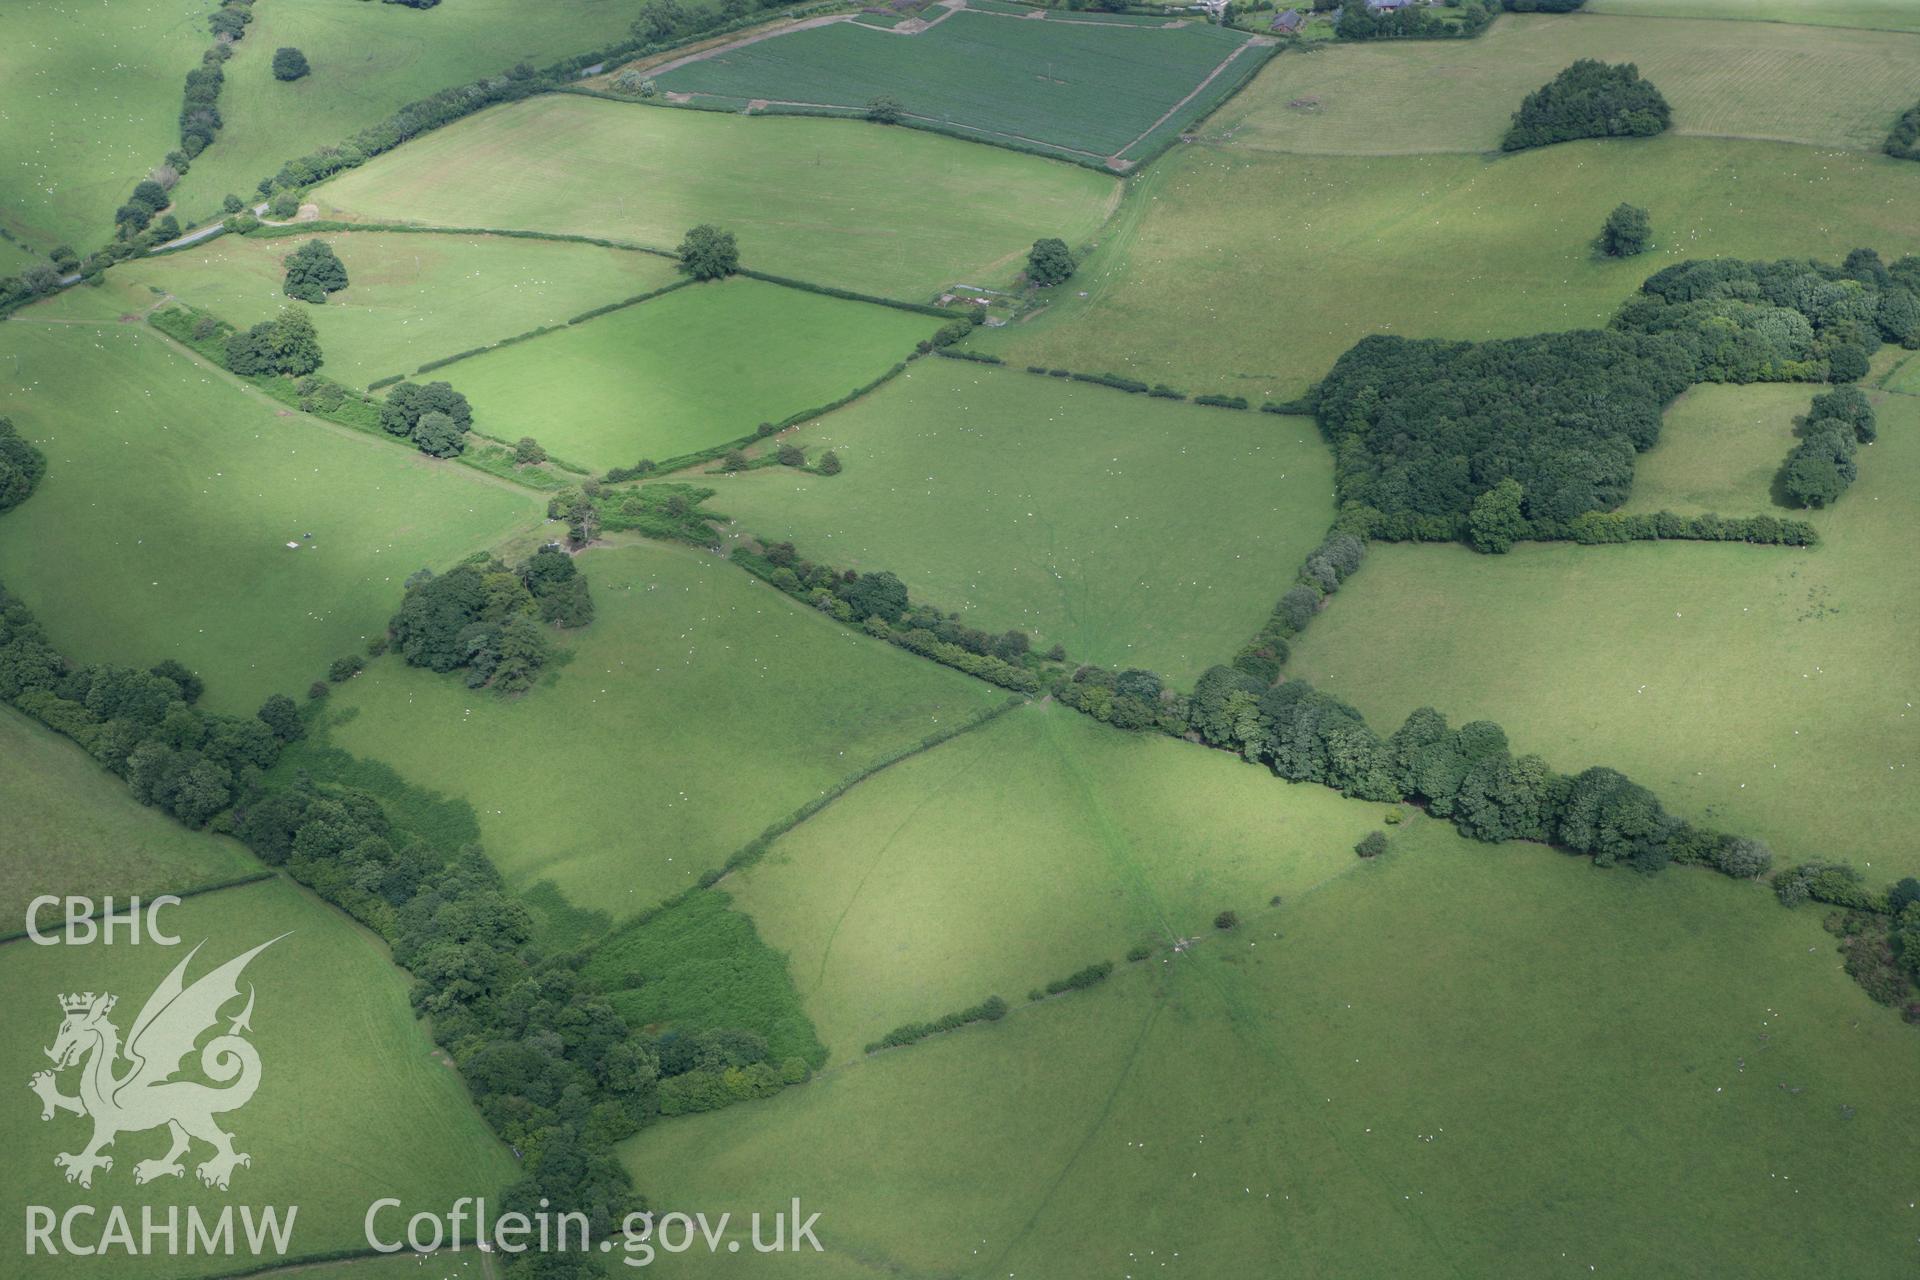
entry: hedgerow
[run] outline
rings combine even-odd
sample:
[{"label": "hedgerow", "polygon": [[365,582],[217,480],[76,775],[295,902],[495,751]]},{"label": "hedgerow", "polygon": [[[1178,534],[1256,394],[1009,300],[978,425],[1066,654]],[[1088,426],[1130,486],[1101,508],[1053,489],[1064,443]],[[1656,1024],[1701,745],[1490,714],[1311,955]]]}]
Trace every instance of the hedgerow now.
[{"label": "hedgerow", "polygon": [[977,1005],[947,1014],[931,1022],[904,1024],[865,1046],[864,1052],[869,1054],[918,1042],[930,1036],[954,1030],[966,1025],[979,1022],[995,1022],[1005,1017],[1009,1007],[1005,1000],[995,994]]}]

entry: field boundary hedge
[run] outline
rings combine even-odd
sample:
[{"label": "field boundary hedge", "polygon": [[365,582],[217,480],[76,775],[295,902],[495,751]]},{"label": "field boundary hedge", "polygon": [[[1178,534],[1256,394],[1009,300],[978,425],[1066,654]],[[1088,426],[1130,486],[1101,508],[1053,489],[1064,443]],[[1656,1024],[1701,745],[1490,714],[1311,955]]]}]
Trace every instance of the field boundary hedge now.
[{"label": "field boundary hedge", "polygon": [[696,888],[710,888],[731,872],[750,867],[759,861],[774,842],[831,805],[860,783],[893,766],[983,726],[1016,709],[1029,704],[1026,698],[1015,696],[977,712],[967,720],[927,736],[916,743],[896,750],[837,783],[817,797],[770,826],[728,858],[721,868],[710,870],[702,876]]},{"label": "field boundary hedge", "polygon": [[[171,896],[183,900],[228,889],[242,887],[267,880],[280,878],[280,873],[270,868],[256,871],[178,891],[165,891],[144,895],[148,903],[161,896]],[[28,930],[23,929],[0,935],[0,946],[28,938]],[[40,932],[49,935],[63,932],[68,924],[64,914],[57,926],[40,926]],[[99,919],[106,915],[105,907],[97,907],[82,918],[89,920]]]},{"label": "field boundary hedge", "polygon": [[632,468],[616,468],[606,473],[606,482],[619,483],[612,477],[619,476],[621,480],[631,479],[641,474],[662,476],[713,461],[777,432],[835,411],[869,394],[905,371],[912,357],[897,363],[883,374],[832,402],[796,412],[773,424],[773,431],[764,433],[758,430],[726,442],[664,460],[643,473]]},{"label": "field boundary hedge", "polygon": [[[297,411],[395,445],[412,448],[407,441],[386,431],[380,421],[380,402],[366,394],[315,373],[297,381],[280,375],[243,376],[226,368],[224,337],[238,330],[213,313],[174,299],[148,314],[146,324],[247,385]],[[468,457],[465,450],[450,460],[539,494],[553,486],[539,485],[503,473]],[[331,408],[324,407],[300,391],[300,383],[339,391],[341,399]],[[192,337],[192,322],[203,317],[214,321],[219,328],[205,340]],[[379,388],[405,380],[402,374],[372,384]]]},{"label": "field boundary hedge", "polygon": [[279,238],[305,234],[347,232],[369,232],[395,234],[478,235],[582,244],[633,252],[639,252],[677,260],[678,254],[660,247],[579,234],[487,227],[459,227],[431,224],[376,222],[352,222],[335,219],[316,219],[307,222],[263,223],[243,234],[250,238]]},{"label": "field boundary hedge", "polygon": [[865,1046],[863,1052],[870,1055],[889,1049],[907,1046],[934,1035],[949,1032],[974,1023],[1000,1021],[1009,1011],[1009,1006],[1001,996],[994,995],[977,1005],[947,1014],[930,1022],[904,1024]]},{"label": "field boundary hedge", "polygon": [[[415,375],[427,373],[464,360],[572,327],[611,313],[645,302],[695,283],[691,278],[683,278],[659,287],[588,311],[557,324],[544,325],[486,344],[421,364],[414,371]],[[368,391],[403,380],[406,375],[397,375],[392,378],[369,386]]]}]

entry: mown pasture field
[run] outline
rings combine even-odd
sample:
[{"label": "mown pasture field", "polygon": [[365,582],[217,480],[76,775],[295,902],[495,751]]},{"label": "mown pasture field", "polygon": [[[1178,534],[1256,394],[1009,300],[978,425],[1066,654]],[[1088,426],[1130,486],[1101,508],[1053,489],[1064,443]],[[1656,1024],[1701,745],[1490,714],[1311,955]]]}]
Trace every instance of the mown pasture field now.
[{"label": "mown pasture field", "polygon": [[1207,137],[1229,138],[1235,148],[1331,154],[1395,154],[1495,150],[1521,100],[1579,57],[1636,64],[1673,107],[1673,129],[1682,134],[1795,142],[1877,152],[1892,122],[1920,92],[1920,37],[1834,27],[1811,28],[1767,23],[1664,21],[1627,17],[1513,15],[1500,18],[1480,38],[1464,41],[1383,41],[1328,48],[1311,57],[1283,56],[1205,127]]},{"label": "mown pasture field", "polygon": [[[0,1128],[13,1155],[0,1179],[0,1191],[12,1205],[124,1205],[138,1227],[140,1206],[194,1205],[212,1215],[229,1203],[299,1207],[289,1255],[365,1247],[362,1221],[372,1200],[387,1196],[434,1206],[512,1181],[515,1164],[475,1111],[461,1079],[412,1015],[408,975],[393,967],[382,944],[341,915],[283,879],[192,897],[162,917],[181,945],[41,947],[18,941],[0,948],[8,1036],[0,1066],[21,1092]],[[203,1187],[193,1172],[136,1186],[133,1165],[166,1151],[165,1129],[122,1133],[111,1149],[113,1169],[96,1173],[91,1191],[65,1182],[52,1157],[85,1143],[87,1122],[64,1113],[45,1123],[23,1083],[40,1068],[61,1020],[60,994],[104,990],[120,997],[113,1019],[124,1034],[159,981],[204,939],[187,981],[255,945],[285,934],[248,965],[241,981],[256,991],[250,1038],[262,1061],[259,1090],[245,1107],[219,1118],[253,1162],[235,1171],[229,1192]],[[187,1277],[232,1271],[234,1257],[125,1257],[117,1252],[110,1259],[115,1277]],[[71,1257],[25,1256],[22,1215],[9,1214],[0,1231],[12,1274],[26,1279],[74,1274]],[[191,1160],[205,1160],[208,1149],[197,1143]],[[72,1093],[72,1072],[60,1084]]]},{"label": "mown pasture field", "polygon": [[[345,141],[361,129],[379,123],[402,106],[442,90],[500,73],[523,61],[538,66],[624,38],[640,7],[636,0],[549,0],[534,7],[514,0],[470,0],[424,9],[351,0],[291,0],[279,5],[261,5],[228,65],[220,105],[226,126],[181,184],[182,213],[201,220],[218,215],[221,198],[230,192],[252,199],[259,181],[272,176],[285,161]],[[272,54],[281,46],[301,48],[313,71],[294,82],[280,82],[271,73]],[[182,77],[192,64],[191,58],[178,69]]]},{"label": "mown pasture field", "polygon": [[1798,3],[1793,0],[1588,0],[1585,11],[1593,14],[1659,18],[1700,18],[1853,27],[1893,31],[1920,31],[1920,11],[1906,0],[1832,0],[1818,5]]},{"label": "mown pasture field", "polygon": [[1172,112],[1171,128],[1195,117],[1203,104],[1186,102],[1214,72],[1228,89],[1254,73],[1264,52],[1241,32],[1195,20],[1168,31],[1163,26],[1026,18],[1000,12],[937,11],[933,25],[909,36],[848,22],[813,27],[711,53],[659,74],[661,90],[728,100],[755,100],[860,109],[876,97],[893,97],[907,115],[995,140],[1041,144],[1088,159],[1121,156]]},{"label": "mown pasture field", "polygon": [[440,568],[540,521],[545,505],[535,494],[389,442],[294,413],[185,352],[145,324],[115,322],[111,300],[82,290],[30,310],[0,326],[0,410],[49,457],[48,474],[33,497],[0,519],[0,578],[39,616],[56,644],[74,660],[146,666],[171,656],[203,675],[212,708],[247,715],[270,693],[301,694],[337,657],[360,652],[398,606],[405,577],[423,566]]},{"label": "mown pasture field", "polygon": [[792,437],[815,457],[832,448],[846,469],[830,479],[773,467],[741,474],[724,483],[714,505],[734,517],[734,528],[771,540],[792,539],[803,555],[840,567],[896,572],[914,595],[986,630],[1026,629],[1042,649],[1059,642],[1076,661],[1149,667],[1179,682],[1228,657],[1257,630],[1333,518],[1330,460],[1313,424],[1305,419],[1194,406],[968,362],[934,359],[919,362],[871,397],[805,426]]},{"label": "mown pasture field", "polygon": [[239,844],[221,837],[193,833],[133,799],[123,782],[104,771],[78,746],[11,708],[0,707],[0,811],[4,816],[5,861],[0,861],[0,922],[0,935],[22,929],[28,903],[42,894],[128,897],[186,890],[243,876],[259,870],[259,863]]},{"label": "mown pasture field", "polygon": [[[1920,1133],[1912,1032],[1841,975],[1816,911],[1785,912],[1763,889],[1702,873],[1604,873],[1536,847],[1468,845],[1438,823],[1417,824],[1387,857],[1178,955],[1124,967],[1099,989],[1016,1010],[1003,1021],[881,1054],[768,1101],[655,1127],[624,1146],[628,1163],[675,1202],[744,1211],[802,1197],[829,1252],[813,1261],[684,1257],[662,1275],[899,1275],[1263,1275],[1283,1256],[1289,1276],[1681,1274],[1706,1277],[1898,1273],[1913,1250],[1907,1147]],[[1020,946],[1020,939],[988,934],[978,947]]]},{"label": "mown pasture field", "polygon": [[[466,799],[478,813],[483,845],[514,887],[527,890],[545,881],[576,909],[601,912],[617,923],[687,887],[765,829],[851,774],[1000,702],[1000,691],[841,627],[705,552],[647,544],[590,552],[581,559],[599,611],[590,627],[563,637],[566,661],[525,697],[508,701],[390,657],[375,663],[329,698],[326,737],[331,745],[390,766],[415,786]],[[297,750],[280,768],[306,764]]]},{"label": "mown pasture field", "polygon": [[[349,274],[350,287],[307,309],[325,353],[325,375],[354,387],[396,374],[412,374],[419,365],[544,326],[560,325],[584,311],[658,288],[677,279],[673,262],[659,256],[580,244],[484,236],[356,233],[317,236],[335,250]],[[284,295],[284,260],[311,237],[241,237],[229,235],[178,253],[126,263],[107,275],[109,287],[134,310],[151,304],[156,288],[242,327],[273,318],[282,308],[301,306]]]},{"label": "mown pasture field", "polygon": [[643,456],[659,462],[755,433],[757,425],[838,400],[885,373],[941,324],[935,317],[743,279],[691,286],[563,330],[453,364],[428,376],[451,380],[473,403],[476,429],[507,440],[534,435],[553,455],[596,471],[632,464]]},{"label": "mown pasture field", "polygon": [[1633,488],[1622,510],[1695,514],[1711,511],[1729,515],[1768,513],[1795,518],[1804,514],[1774,500],[1773,485],[1784,459],[1797,441],[1794,428],[1807,416],[1814,390],[1803,385],[1767,384],[1740,386],[1702,384],[1683,393],[1665,412],[1659,442],[1635,460]]},{"label": "mown pasture field", "polygon": [[[915,301],[957,281],[987,285],[1013,274],[1035,238],[1056,234],[1075,244],[1092,235],[1118,198],[1120,181],[1076,166],[913,131],[829,119],[755,119],[552,95],[481,113],[425,137],[315,189],[323,210],[359,218],[584,234],[672,249],[690,226],[707,221],[735,231],[745,265],[762,271]],[[1018,201],[992,195],[1018,190]]]},{"label": "mown pasture field", "polygon": [[[1289,400],[1322,376],[1352,343],[1372,332],[1466,340],[1602,326],[1648,275],[1682,258],[1813,256],[1836,262],[1855,246],[1874,246],[1888,259],[1920,250],[1920,164],[1771,143],[1667,137],[1641,142],[1574,142],[1490,161],[1474,156],[1343,157],[1260,154],[1234,147],[1186,147],[1152,167],[1063,296],[1028,323],[976,335],[972,344],[1016,363],[1103,369],[1192,389]],[[1608,211],[1624,200],[1650,209],[1655,246],[1631,260],[1598,260],[1590,245]]]},{"label": "mown pasture field", "polygon": [[[1504,726],[1518,750],[1536,751],[1563,770],[1608,763],[1649,786],[1680,814],[1714,826],[1766,838],[1785,859],[1844,858],[1864,868],[1877,883],[1920,872],[1911,832],[1920,815],[1920,659],[1909,640],[1911,603],[1920,586],[1911,552],[1920,484],[1920,397],[1878,396],[1881,439],[1861,452],[1859,480],[1834,508],[1808,514],[1823,542],[1808,550],[1665,542],[1588,549],[1566,544],[1523,544],[1505,557],[1482,557],[1460,546],[1374,546],[1369,561],[1296,645],[1290,671],[1354,702],[1375,724],[1390,727],[1416,706],[1433,705],[1457,720],[1489,718]],[[1762,493],[1744,511],[1768,510]]]},{"label": "mown pasture field", "polygon": [[1022,1005],[1029,990],[1146,943],[1163,955],[1179,938],[1206,935],[1222,909],[1253,917],[1278,894],[1290,900],[1361,864],[1352,847],[1370,830],[1382,826],[1387,806],[1346,800],[1326,788],[1288,785],[1219,751],[1110,728],[1059,705],[1035,705],[1014,712],[871,778],[774,844],[764,861],[725,882],[738,908],[752,916],[769,945],[788,954],[803,1001],[836,1061],[847,1061],[892,1028],[977,1004],[992,993]]},{"label": "mown pasture field", "polygon": [[205,23],[212,6],[201,0],[107,0],[89,7],[83,20],[61,0],[17,0],[7,6],[5,36],[0,42],[0,224],[43,253],[64,241],[83,254],[114,234],[114,212],[141,179],[179,144],[176,119],[183,81],[213,39]]}]

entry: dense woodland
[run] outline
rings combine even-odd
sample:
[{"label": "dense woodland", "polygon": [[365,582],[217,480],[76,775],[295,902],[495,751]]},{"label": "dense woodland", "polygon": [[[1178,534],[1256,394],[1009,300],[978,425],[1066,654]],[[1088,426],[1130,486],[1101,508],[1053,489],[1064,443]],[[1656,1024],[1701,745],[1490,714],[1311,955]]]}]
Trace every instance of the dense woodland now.
[{"label": "dense woodland", "polygon": [[1920,346],[1920,258],[1908,256],[1889,267],[1865,248],[1835,266],[1808,261],[1748,262],[1718,259],[1683,262],[1651,276],[1607,328],[1480,343],[1370,336],[1345,353],[1315,392],[1314,411],[1336,454],[1336,485],[1343,506],[1357,512],[1368,537],[1445,540],[1464,536],[1478,504],[1489,527],[1502,499],[1485,497],[1509,480],[1518,486],[1518,514],[1550,536],[1574,536],[1569,523],[1619,506],[1631,488],[1635,456],[1657,442],[1663,410],[1683,389],[1697,382],[1852,381],[1866,373],[1868,356],[1886,340]]}]

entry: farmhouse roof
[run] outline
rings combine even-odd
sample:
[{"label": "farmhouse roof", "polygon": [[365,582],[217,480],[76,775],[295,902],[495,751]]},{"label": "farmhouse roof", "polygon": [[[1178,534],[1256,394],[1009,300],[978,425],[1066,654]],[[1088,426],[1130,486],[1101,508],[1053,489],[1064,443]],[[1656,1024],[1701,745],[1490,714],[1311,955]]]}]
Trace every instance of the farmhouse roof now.
[{"label": "farmhouse roof", "polygon": [[1304,22],[1302,15],[1296,10],[1289,9],[1275,17],[1271,25],[1271,29],[1286,32],[1291,32],[1300,29]]}]

